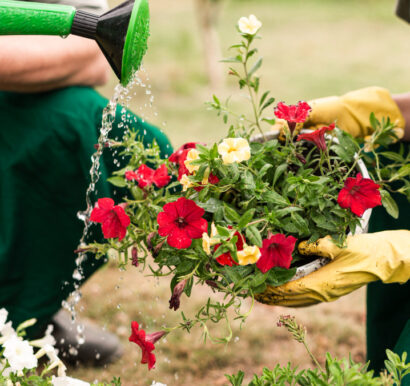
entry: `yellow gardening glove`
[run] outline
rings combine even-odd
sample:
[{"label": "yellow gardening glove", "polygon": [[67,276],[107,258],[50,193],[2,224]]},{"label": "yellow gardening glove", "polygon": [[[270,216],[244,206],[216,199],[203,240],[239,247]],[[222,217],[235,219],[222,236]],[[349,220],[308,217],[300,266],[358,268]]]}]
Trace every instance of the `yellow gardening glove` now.
[{"label": "yellow gardening glove", "polygon": [[308,102],[312,109],[303,127],[314,129],[329,125],[336,121],[336,126],[356,137],[364,137],[372,133],[372,129],[370,125],[369,116],[373,112],[378,120],[384,117],[390,117],[391,122],[395,123],[397,128],[401,129],[396,132],[401,139],[404,133],[405,121],[402,114],[394,100],[392,98],[388,90],[378,87],[369,87],[349,92],[341,96],[334,96],[317,99]]},{"label": "yellow gardening glove", "polygon": [[333,301],[373,281],[380,280],[385,283],[404,283],[410,279],[410,231],[403,230],[387,231],[369,234],[362,234],[348,237],[346,248],[339,248],[327,237],[309,245],[305,242],[300,243],[299,248],[300,253],[307,255],[317,255],[331,259],[332,261],[318,270],[304,277],[277,287],[269,287],[265,292],[256,296],[256,300],[267,304],[294,307],[308,306],[321,302]]}]

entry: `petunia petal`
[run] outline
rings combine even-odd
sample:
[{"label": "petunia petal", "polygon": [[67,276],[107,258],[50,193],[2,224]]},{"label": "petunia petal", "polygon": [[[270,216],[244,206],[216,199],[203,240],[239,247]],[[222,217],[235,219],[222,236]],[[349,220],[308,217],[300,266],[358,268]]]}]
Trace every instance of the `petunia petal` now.
[{"label": "petunia petal", "polygon": [[172,247],[178,249],[183,249],[187,248],[192,244],[192,240],[187,234],[184,230],[177,227],[175,227],[169,235],[167,239],[167,243]]}]

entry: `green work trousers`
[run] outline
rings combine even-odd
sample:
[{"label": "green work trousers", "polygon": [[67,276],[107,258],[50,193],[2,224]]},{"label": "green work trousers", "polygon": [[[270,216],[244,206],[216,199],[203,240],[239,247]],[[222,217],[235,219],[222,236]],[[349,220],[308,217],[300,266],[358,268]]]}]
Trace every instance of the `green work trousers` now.
[{"label": "green work trousers", "polygon": [[[0,290],[0,309],[5,306],[14,325],[33,317],[39,319],[35,329],[30,330],[31,335],[38,333],[61,307],[61,303],[73,289],[73,274],[76,256],[74,252],[78,245],[84,225],[76,216],[77,212],[85,209],[85,195],[90,179],[91,156],[95,150],[101,124],[102,112],[108,101],[91,88],[83,87],[72,87],[46,93],[24,94],[0,92]],[[160,145],[163,157],[173,152],[167,137],[155,127],[149,125],[130,113],[131,126],[140,132],[146,147],[155,139]],[[115,190],[105,181],[115,167],[110,149],[105,149],[100,168],[101,174],[94,199],[105,197],[113,197],[117,203],[122,197],[115,197]],[[103,263],[90,257],[81,265],[86,279],[98,269]],[[118,127],[121,115],[119,107],[110,138],[122,138],[123,130]],[[102,240],[101,227],[93,226],[87,241]]]},{"label": "green work trousers", "polygon": [[[386,359],[385,350],[389,349],[401,355],[405,350],[410,357],[410,282],[403,284],[384,284],[380,282],[370,283],[367,290],[367,353],[371,368],[378,372],[384,368],[384,360]],[[409,203],[405,197],[397,194],[394,197],[399,207],[400,214],[397,220],[388,215],[383,207],[378,207],[373,210],[372,216],[370,222],[369,233],[387,230],[404,229],[410,229],[410,208]],[[410,386],[410,374],[404,378],[402,385]],[[397,151],[399,145],[395,145],[388,151]],[[405,143],[407,150],[410,143]]]}]

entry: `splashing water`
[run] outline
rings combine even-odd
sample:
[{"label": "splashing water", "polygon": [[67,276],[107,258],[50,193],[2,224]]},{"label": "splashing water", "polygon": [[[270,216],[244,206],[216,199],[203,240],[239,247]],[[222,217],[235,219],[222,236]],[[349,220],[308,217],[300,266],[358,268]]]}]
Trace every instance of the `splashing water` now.
[{"label": "splashing water", "polygon": [[[145,96],[150,100],[144,107],[149,107],[154,116],[157,117],[158,113],[153,107],[154,97],[151,90],[151,86],[145,83],[150,79],[146,75],[146,71],[141,67],[139,73],[145,74],[145,79],[140,78],[136,72],[129,83],[126,87],[119,84],[114,88],[114,94],[103,111],[101,128],[96,152],[91,156],[92,165],[90,169],[90,183],[86,191],[86,210],[77,213],[77,217],[84,222],[84,226],[78,249],[84,248],[86,244],[86,239],[91,223],[89,219],[94,206],[93,197],[96,193],[96,186],[101,174],[99,170],[100,166],[100,160],[107,142],[109,134],[115,121],[117,106],[122,106],[121,113],[121,122],[118,123],[118,128],[122,128],[125,131],[129,129],[128,123],[131,123],[131,117],[126,108],[128,107],[132,97],[136,95],[136,90],[132,95],[132,90],[136,86],[145,90]],[[77,314],[76,307],[82,297],[80,289],[80,284],[84,277],[82,264],[87,257],[86,252],[80,252],[75,261],[76,267],[72,276],[74,280],[74,290],[70,295],[68,300],[62,302],[62,306],[70,312],[72,321],[74,324]],[[80,324],[77,327],[77,342],[79,346],[85,342],[84,331],[84,326]],[[140,117],[143,123],[147,117],[142,113]],[[115,164],[119,167],[120,161],[116,160]],[[161,125],[165,128],[166,123],[164,121]],[[147,131],[144,130],[144,136]],[[118,308],[122,307],[118,304]]]}]

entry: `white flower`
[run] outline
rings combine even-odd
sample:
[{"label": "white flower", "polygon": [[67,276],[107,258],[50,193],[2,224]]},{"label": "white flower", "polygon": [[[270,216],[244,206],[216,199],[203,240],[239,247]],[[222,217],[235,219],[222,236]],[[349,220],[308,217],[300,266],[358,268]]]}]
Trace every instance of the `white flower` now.
[{"label": "white flower", "polygon": [[240,32],[245,33],[243,34],[254,35],[261,28],[262,24],[254,15],[250,15],[249,18],[245,17],[241,17],[238,22],[238,25]]},{"label": "white flower", "polygon": [[168,385],[159,382],[153,381],[154,382],[150,385],[153,386],[166,386]]},{"label": "white flower", "polygon": [[199,154],[198,150],[194,149],[191,149],[187,154],[186,159],[184,162],[185,165],[189,172],[192,173],[197,172],[195,171],[199,170],[199,165],[191,165],[191,162],[196,160],[199,159]]},{"label": "white flower", "polygon": [[0,333],[4,326],[5,326],[8,314],[7,310],[3,308],[1,309],[0,310]]},{"label": "white flower", "polygon": [[91,385],[87,382],[73,378],[65,376],[61,377],[54,377],[52,380],[52,385],[55,386],[89,386]]},{"label": "white flower", "polygon": [[7,340],[13,336],[17,336],[17,334],[13,327],[12,328],[12,323],[11,321],[7,323],[6,323],[0,331],[0,333],[2,336],[0,339],[0,345],[7,341]]},{"label": "white flower", "polygon": [[224,164],[229,164],[231,163],[244,161],[250,159],[250,148],[249,144],[247,140],[242,138],[227,138],[222,141],[222,143],[218,145],[218,151],[222,158]]},{"label": "white flower", "polygon": [[3,345],[5,349],[3,355],[8,361],[13,372],[20,371],[24,369],[31,369],[37,366],[37,359],[34,355],[33,348],[27,341],[22,340],[16,336],[12,335]]},{"label": "white flower", "polygon": [[186,190],[192,187],[196,185],[195,184],[191,182],[191,181],[187,175],[185,173],[181,178],[179,182],[183,185],[183,191],[188,191]]},{"label": "white flower", "polygon": [[54,346],[56,342],[52,334],[51,336],[53,329],[53,325],[48,325],[45,334],[43,338],[31,341],[30,342],[31,345],[35,347],[42,348],[46,346]]}]

